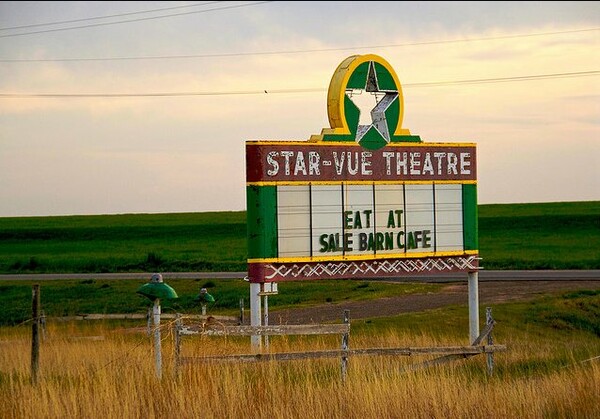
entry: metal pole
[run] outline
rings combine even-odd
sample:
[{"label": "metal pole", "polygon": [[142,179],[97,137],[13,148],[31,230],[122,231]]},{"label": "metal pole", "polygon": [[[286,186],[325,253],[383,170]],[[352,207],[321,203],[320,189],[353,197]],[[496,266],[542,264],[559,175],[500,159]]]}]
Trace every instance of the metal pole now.
[{"label": "metal pole", "polygon": [[479,309],[478,286],[478,272],[477,271],[473,272],[468,272],[468,282],[469,304],[469,321],[470,343],[473,343],[479,335]]},{"label": "metal pole", "polygon": [[[261,283],[250,283],[250,314],[251,326],[261,326],[261,299],[259,294],[261,289]],[[257,335],[253,335],[251,338],[251,343],[252,349],[256,351],[261,349],[261,336]]]},{"label": "metal pole", "polygon": [[156,376],[160,379],[162,375],[162,362],[161,345],[160,322],[161,309],[160,306],[160,299],[156,298],[154,301],[153,311],[154,327],[154,340],[155,358]]}]

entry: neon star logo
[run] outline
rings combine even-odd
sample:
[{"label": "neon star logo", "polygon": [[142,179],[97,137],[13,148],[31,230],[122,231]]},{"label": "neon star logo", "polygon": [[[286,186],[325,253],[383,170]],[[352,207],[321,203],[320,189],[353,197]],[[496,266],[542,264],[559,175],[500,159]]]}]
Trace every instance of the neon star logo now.
[{"label": "neon star logo", "polygon": [[[359,120],[356,132],[356,141],[364,147],[377,149],[389,143],[390,137],[386,113],[398,99],[398,91],[395,89],[385,89],[379,87],[378,78],[374,61],[368,61],[368,71],[365,83],[359,89],[355,89],[351,86],[346,86],[346,94],[359,114]],[[362,103],[354,98],[365,98],[370,99],[374,99],[377,104],[373,107],[369,106],[365,107]],[[346,116],[349,112],[357,112],[346,107]],[[363,115],[368,112],[371,115]],[[362,124],[365,120],[368,124]],[[357,81],[362,84],[360,80]]]},{"label": "neon star logo", "polygon": [[[382,148],[390,142],[399,142],[403,141],[420,142],[420,137],[411,136],[409,131],[401,127],[404,109],[401,87],[396,75],[390,65],[381,57],[374,55],[350,56],[338,66],[331,80],[328,92],[328,115],[331,128],[322,130],[321,135],[311,137],[311,141],[355,141],[363,147],[372,150]],[[367,106],[363,103],[362,98],[371,99],[372,106]]]}]

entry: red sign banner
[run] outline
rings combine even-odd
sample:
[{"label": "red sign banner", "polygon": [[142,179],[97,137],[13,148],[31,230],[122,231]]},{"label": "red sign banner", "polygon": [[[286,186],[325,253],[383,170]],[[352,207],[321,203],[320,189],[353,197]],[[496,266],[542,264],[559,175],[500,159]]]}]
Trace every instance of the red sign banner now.
[{"label": "red sign banner", "polygon": [[345,182],[392,181],[396,182],[409,181],[473,181],[477,180],[476,148],[474,144],[392,143],[378,150],[367,150],[356,144],[324,144],[305,142],[257,142],[246,142],[247,183],[278,182],[315,182],[340,181]]}]

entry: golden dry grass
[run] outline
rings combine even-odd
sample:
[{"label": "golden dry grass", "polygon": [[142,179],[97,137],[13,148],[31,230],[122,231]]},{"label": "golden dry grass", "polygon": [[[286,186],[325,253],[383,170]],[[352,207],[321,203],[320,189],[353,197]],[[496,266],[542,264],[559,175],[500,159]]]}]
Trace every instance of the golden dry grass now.
[{"label": "golden dry grass", "polygon": [[[553,344],[543,339],[515,342],[504,352],[496,354],[497,373],[492,377],[486,376],[485,355],[432,368],[408,371],[404,368],[427,358],[423,357],[351,357],[346,382],[341,381],[339,359],[316,359],[304,361],[253,363],[222,363],[186,365],[175,374],[172,337],[166,325],[163,331],[163,380],[156,379],[152,339],[142,330],[134,331],[99,325],[50,324],[40,352],[40,370],[38,384],[32,384],[30,370],[31,348],[30,329],[23,327],[0,329],[0,418],[269,418],[578,418],[598,418],[600,402],[600,365],[598,361],[574,362],[565,367],[547,362],[557,355]],[[182,347],[185,357],[208,354],[248,353],[251,347],[247,338],[194,337],[185,339]],[[381,346],[394,347],[458,344],[451,338],[434,340],[425,336],[408,336],[390,331],[377,336],[351,335],[352,348]],[[270,338],[270,351],[296,351],[339,348],[339,337]],[[578,356],[587,353],[591,358],[598,347],[597,342],[587,350],[578,348]],[[534,366],[547,363],[547,369]]]}]

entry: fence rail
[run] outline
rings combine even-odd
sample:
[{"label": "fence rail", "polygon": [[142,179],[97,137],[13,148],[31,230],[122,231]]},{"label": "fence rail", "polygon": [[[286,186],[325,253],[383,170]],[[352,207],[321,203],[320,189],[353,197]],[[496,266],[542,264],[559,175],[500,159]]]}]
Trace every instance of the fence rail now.
[{"label": "fence rail", "polygon": [[220,336],[252,336],[301,335],[345,334],[350,332],[350,324],[318,324],[314,325],[281,325],[251,326],[243,325],[239,326],[199,325],[181,326],[177,331],[182,335],[197,335]]},{"label": "fence rail", "polygon": [[[481,354],[486,354],[488,371],[491,376],[493,369],[493,356],[495,352],[506,351],[506,345],[493,345],[492,333],[495,323],[488,308],[486,324],[479,336],[469,346],[421,347],[372,348],[349,349],[350,322],[348,309],[344,311],[344,324],[290,325],[240,326],[228,326],[211,322],[195,325],[184,325],[182,319],[178,318],[175,322],[175,362],[176,368],[183,365],[217,362],[253,362],[298,360],[320,358],[340,358],[341,364],[342,379],[345,381],[349,356],[401,356],[424,355],[440,355],[437,358],[413,365],[410,369],[415,369],[470,357]],[[210,336],[262,336],[285,335],[324,335],[327,334],[338,334],[342,336],[341,349],[276,353],[262,353],[200,356],[196,357],[187,357],[181,356],[181,347],[182,337],[191,335]],[[487,337],[487,345],[481,344]]]},{"label": "fence rail", "polygon": [[[92,313],[90,314],[80,314],[73,316],[63,316],[61,317],[45,316],[46,319],[56,321],[73,321],[96,320],[138,320],[142,319],[146,320],[149,314],[135,313],[107,314],[100,314]],[[239,322],[239,316],[207,315],[186,314],[185,317],[191,319],[203,321],[212,320],[220,322]],[[180,314],[162,313],[161,316],[162,319],[176,319]]]},{"label": "fence rail", "polygon": [[199,357],[179,357],[179,364],[207,363],[214,362],[245,362],[278,361],[295,360],[317,358],[331,358],[366,355],[384,355],[403,356],[422,355],[426,354],[433,355],[454,355],[465,357],[486,353],[487,354],[507,350],[505,345],[490,345],[486,346],[460,346],[438,347],[416,347],[394,348],[369,348],[346,350],[330,350],[299,352],[246,354],[222,355]]}]

